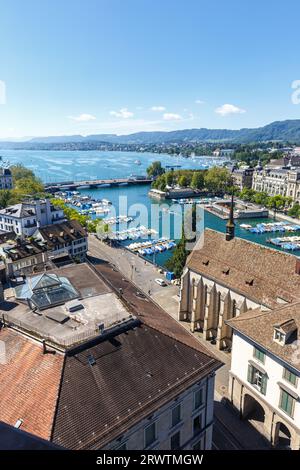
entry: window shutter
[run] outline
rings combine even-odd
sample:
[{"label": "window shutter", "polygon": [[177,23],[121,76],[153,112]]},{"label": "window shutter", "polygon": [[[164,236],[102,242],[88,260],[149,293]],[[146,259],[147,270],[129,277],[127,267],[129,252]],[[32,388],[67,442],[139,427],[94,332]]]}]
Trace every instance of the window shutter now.
[{"label": "window shutter", "polygon": [[262,376],[262,378],[261,393],[264,395],[266,395],[267,383],[267,378],[266,374]]},{"label": "window shutter", "polygon": [[248,366],[248,375],[247,379],[249,383],[252,383],[253,371],[253,367],[250,363]]}]

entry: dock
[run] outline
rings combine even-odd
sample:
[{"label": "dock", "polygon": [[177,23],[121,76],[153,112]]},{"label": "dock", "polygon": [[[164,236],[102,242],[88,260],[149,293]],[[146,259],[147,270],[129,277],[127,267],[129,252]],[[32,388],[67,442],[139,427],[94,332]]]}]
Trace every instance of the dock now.
[{"label": "dock", "polygon": [[73,191],[79,189],[92,189],[104,187],[135,185],[151,184],[153,179],[145,177],[131,178],[133,177],[114,179],[98,179],[94,180],[74,181],[53,182],[45,184],[45,191],[52,193],[67,190]]}]

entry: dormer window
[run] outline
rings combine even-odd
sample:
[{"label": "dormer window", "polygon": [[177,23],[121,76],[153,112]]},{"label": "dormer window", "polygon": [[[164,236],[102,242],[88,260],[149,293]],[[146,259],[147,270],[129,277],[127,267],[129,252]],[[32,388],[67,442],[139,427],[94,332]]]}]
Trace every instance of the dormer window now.
[{"label": "dormer window", "polygon": [[297,334],[297,325],[294,319],[288,319],[279,324],[274,325],[274,335],[273,337],[274,341],[278,342],[279,344],[284,345],[291,341]]},{"label": "dormer window", "polygon": [[283,345],[285,344],[286,335],[278,329],[274,328],[274,340],[279,343]]}]

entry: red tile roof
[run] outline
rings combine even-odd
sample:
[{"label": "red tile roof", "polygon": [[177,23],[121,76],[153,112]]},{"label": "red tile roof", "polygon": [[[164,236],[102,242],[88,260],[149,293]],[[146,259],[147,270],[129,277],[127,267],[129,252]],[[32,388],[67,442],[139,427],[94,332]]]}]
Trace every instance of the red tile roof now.
[{"label": "red tile roof", "polygon": [[61,373],[64,359],[62,355],[50,353],[43,355],[42,346],[24,337],[10,329],[1,329],[0,334],[0,420],[14,426],[18,419],[23,419],[21,429],[46,439],[50,438],[51,431],[55,408],[58,395]]}]

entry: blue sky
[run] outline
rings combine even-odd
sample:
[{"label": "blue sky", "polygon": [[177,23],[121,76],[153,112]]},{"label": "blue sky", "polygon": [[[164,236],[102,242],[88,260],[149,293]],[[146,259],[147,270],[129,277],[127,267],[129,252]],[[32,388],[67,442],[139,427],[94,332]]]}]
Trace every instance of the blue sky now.
[{"label": "blue sky", "polygon": [[298,0],[273,1],[195,0],[0,0],[0,138],[45,135],[108,133],[126,133],[151,130],[168,130],[199,127],[225,128],[255,127],[277,120],[300,118],[300,106],[292,103],[292,82],[300,79],[300,31],[299,26],[300,4]]}]

